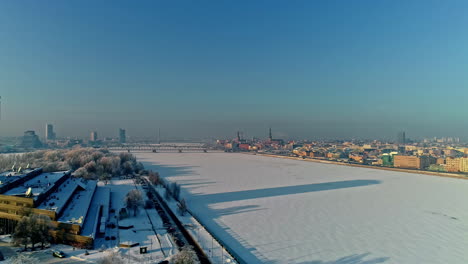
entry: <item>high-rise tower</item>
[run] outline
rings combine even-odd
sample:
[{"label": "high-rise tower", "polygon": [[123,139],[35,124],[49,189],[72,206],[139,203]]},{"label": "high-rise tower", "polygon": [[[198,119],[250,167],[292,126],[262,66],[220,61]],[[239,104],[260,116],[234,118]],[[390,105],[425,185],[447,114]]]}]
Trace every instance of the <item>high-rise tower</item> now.
[{"label": "high-rise tower", "polygon": [[54,128],[52,124],[46,124],[46,128],[45,137],[46,141],[53,140],[57,139],[56,138],[56,135],[54,131]]},{"label": "high-rise tower", "polygon": [[123,144],[126,143],[126,130],[121,128],[119,130],[119,143]]}]

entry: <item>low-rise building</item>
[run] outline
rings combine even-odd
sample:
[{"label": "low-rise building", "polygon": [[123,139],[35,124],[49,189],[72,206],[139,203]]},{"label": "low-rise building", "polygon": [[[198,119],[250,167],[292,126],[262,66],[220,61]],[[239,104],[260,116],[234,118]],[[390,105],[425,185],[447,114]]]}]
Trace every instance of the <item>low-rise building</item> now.
[{"label": "low-rise building", "polygon": [[424,169],[428,168],[431,164],[435,164],[436,160],[434,157],[428,156],[413,156],[397,155],[395,156],[394,157],[394,167],[402,168],[419,169]]},{"label": "low-rise building", "polygon": [[446,160],[446,168],[448,172],[459,172],[460,170],[460,159],[458,158],[448,157]]},{"label": "low-rise building", "polygon": [[460,158],[459,165],[459,171],[461,172],[468,173],[468,158],[466,157],[462,158]]},{"label": "low-rise building", "polygon": [[[17,222],[28,212],[35,214],[45,215],[50,218],[53,228],[50,232],[55,242],[70,244],[75,243],[85,247],[93,247],[94,234],[97,234],[93,228],[97,225],[96,221],[97,217],[92,219],[87,219],[90,205],[97,187],[97,182],[93,180],[87,180],[79,178],[71,177],[71,171],[63,171],[59,172],[45,173],[40,169],[27,170],[22,174],[8,172],[0,174],[1,183],[0,186],[0,223],[6,223],[7,228],[1,230],[2,233],[12,233]],[[86,226],[91,227],[87,230],[94,230],[89,234],[83,235],[82,231]]]}]

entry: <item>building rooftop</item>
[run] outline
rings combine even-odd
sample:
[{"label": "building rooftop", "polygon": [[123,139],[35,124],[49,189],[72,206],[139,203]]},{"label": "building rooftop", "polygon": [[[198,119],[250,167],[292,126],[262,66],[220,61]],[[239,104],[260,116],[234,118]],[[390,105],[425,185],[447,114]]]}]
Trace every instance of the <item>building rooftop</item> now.
[{"label": "building rooftop", "polygon": [[36,200],[40,194],[45,192],[54,186],[57,181],[66,175],[67,171],[63,171],[59,172],[43,173],[27,181],[23,184],[4,193],[5,195],[20,196],[25,197],[30,187],[31,189],[31,197]]},{"label": "building rooftop", "polygon": [[28,169],[24,170],[20,171],[22,172],[13,171],[9,171],[0,173],[0,187],[13,182],[25,176],[29,173],[33,171],[33,169]]},{"label": "building rooftop", "polygon": [[[51,208],[51,209],[61,213],[61,217],[57,220],[60,222],[64,222],[73,224],[77,224],[82,226],[86,217],[88,213],[91,202],[97,186],[97,182],[93,180],[89,181],[74,178],[69,180],[73,182],[67,183],[67,187],[70,185],[74,185],[74,191],[65,190],[65,187],[60,191],[56,194],[50,195],[56,197],[62,197],[61,201],[57,200],[51,203],[57,203],[55,207]],[[68,195],[68,200],[64,197]],[[60,203],[61,207],[56,206]],[[50,204],[52,200],[49,200],[49,204]],[[62,184],[65,185],[66,183]]]}]

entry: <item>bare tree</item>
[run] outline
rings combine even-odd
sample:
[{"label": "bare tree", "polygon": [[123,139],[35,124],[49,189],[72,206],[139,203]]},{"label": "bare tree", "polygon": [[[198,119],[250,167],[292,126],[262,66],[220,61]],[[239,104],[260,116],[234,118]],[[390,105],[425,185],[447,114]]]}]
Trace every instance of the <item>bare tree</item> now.
[{"label": "bare tree", "polygon": [[24,245],[24,248],[26,251],[29,240],[29,221],[30,221],[28,216],[24,216],[19,220],[17,225],[13,234],[13,240],[16,244],[23,245]]},{"label": "bare tree", "polygon": [[177,254],[176,254],[172,260],[174,264],[194,264],[198,262],[197,259],[197,257],[195,253],[192,249],[192,248],[188,246],[184,246],[181,251]]},{"label": "bare tree", "polygon": [[39,243],[41,239],[41,235],[39,231],[39,224],[37,220],[38,215],[32,215],[28,220],[28,228],[29,234],[28,234],[31,244],[32,251],[36,250],[35,249],[35,244]]},{"label": "bare tree", "polygon": [[97,261],[98,264],[123,264],[125,263],[124,258],[119,252],[115,252],[114,251],[110,252],[104,257]]},{"label": "bare tree", "polygon": [[158,172],[149,171],[149,175],[148,177],[150,182],[155,185],[159,185],[160,183],[160,176]]},{"label": "bare tree", "polygon": [[142,193],[138,190],[134,189],[130,191],[126,194],[125,201],[126,206],[129,210],[133,210],[134,214],[134,216],[136,216],[139,208],[143,206],[143,198]]},{"label": "bare tree", "polygon": [[41,243],[41,247],[44,248],[44,244],[50,241],[50,236],[49,232],[51,228],[51,222],[49,217],[45,215],[32,215],[28,216],[23,216],[18,223],[15,230],[13,237],[15,243],[19,244],[24,245],[26,250],[29,242],[31,242],[32,246],[32,250],[34,250],[37,243]]},{"label": "bare tree", "polygon": [[51,221],[49,217],[45,215],[37,215],[36,217],[37,225],[37,229],[39,240],[41,244],[41,248],[44,249],[44,245],[46,242],[50,242],[51,238],[50,233],[51,225]]},{"label": "bare tree", "polygon": [[10,263],[15,264],[33,264],[40,263],[40,261],[32,256],[31,255],[19,254],[12,258],[10,262]]},{"label": "bare tree", "polygon": [[111,178],[109,174],[107,173],[103,173],[99,176],[99,180],[104,181],[107,186],[108,181],[111,179]]}]

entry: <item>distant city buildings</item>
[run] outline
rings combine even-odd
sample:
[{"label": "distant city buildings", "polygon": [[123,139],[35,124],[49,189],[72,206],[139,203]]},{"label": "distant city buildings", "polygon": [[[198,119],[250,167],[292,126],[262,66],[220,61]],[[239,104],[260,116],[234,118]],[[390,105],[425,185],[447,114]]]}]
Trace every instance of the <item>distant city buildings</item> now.
[{"label": "distant city buildings", "polygon": [[397,135],[397,144],[400,145],[405,145],[406,143],[406,135],[404,131],[400,132]]},{"label": "distant city buildings", "polygon": [[35,133],[35,131],[29,130],[27,131],[25,131],[23,136],[21,139],[21,146],[25,148],[40,148],[42,145],[41,141],[40,141],[38,136]]},{"label": "distant city buildings", "polygon": [[90,140],[91,142],[95,142],[98,141],[98,136],[97,131],[92,131],[90,134]]},{"label": "distant city buildings", "polygon": [[424,169],[428,168],[431,164],[435,164],[437,160],[437,159],[431,156],[413,156],[399,155],[395,155],[394,158],[394,167],[399,168],[420,169]]},{"label": "distant city buildings", "polygon": [[49,141],[56,140],[56,133],[54,132],[54,128],[52,124],[46,124],[45,137],[46,141]]},{"label": "distant city buildings", "polygon": [[123,144],[126,143],[126,130],[121,128],[119,130],[119,143]]}]

